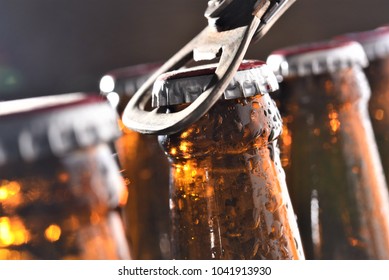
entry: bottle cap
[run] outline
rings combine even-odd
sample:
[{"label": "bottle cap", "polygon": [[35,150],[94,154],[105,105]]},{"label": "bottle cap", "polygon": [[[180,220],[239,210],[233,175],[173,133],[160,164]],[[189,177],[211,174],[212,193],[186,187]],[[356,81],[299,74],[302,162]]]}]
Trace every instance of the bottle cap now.
[{"label": "bottle cap", "polygon": [[117,122],[117,114],[103,97],[97,94],[72,93],[62,95],[31,98],[1,102],[0,107],[0,166],[8,162],[19,160],[30,162],[46,156],[61,156],[71,151],[114,140],[120,135]]},{"label": "bottle cap", "polygon": [[295,46],[277,50],[271,53],[266,62],[275,73],[279,81],[287,77],[315,75],[336,71],[357,65],[361,67],[365,67],[369,64],[367,58],[362,46],[358,43],[354,41],[325,41]]},{"label": "bottle cap", "polygon": [[[210,64],[166,73],[158,77],[153,88],[153,106],[158,107],[188,103],[191,103],[217,81],[213,80],[214,75],[217,65],[215,64]],[[268,66],[263,61],[249,60],[242,62],[237,72],[224,93],[224,99],[232,99],[250,97],[260,94],[266,94],[278,90],[278,83],[274,74]]]},{"label": "bottle cap", "polygon": [[106,96],[111,105],[115,108],[122,102],[126,103],[126,105],[128,101],[143,84],[149,77],[149,76],[162,65],[158,63],[150,63],[148,64],[142,64],[111,70],[100,79],[99,87],[102,95]]},{"label": "bottle cap", "polygon": [[353,40],[359,42],[363,47],[369,60],[369,61],[373,61],[377,59],[381,59],[389,56],[389,26],[383,26],[373,30],[361,32],[348,33],[334,38],[336,40]]}]

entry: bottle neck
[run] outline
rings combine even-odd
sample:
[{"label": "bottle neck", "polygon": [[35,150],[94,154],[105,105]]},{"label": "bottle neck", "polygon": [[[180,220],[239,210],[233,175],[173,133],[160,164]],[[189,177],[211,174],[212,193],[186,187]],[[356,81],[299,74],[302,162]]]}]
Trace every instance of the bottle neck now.
[{"label": "bottle neck", "polygon": [[[43,198],[45,193],[56,193],[60,188],[64,192],[84,194],[89,193],[90,198],[87,202],[83,200],[81,207],[86,207],[89,209],[99,209],[104,212],[113,209],[125,203],[126,198],[125,189],[123,181],[113,157],[111,149],[105,143],[90,148],[73,151],[62,157],[51,156],[29,163],[19,161],[15,161],[0,167],[1,175],[0,179],[15,180],[19,180],[24,182],[24,188],[32,191],[41,193]],[[65,197],[54,197],[49,200],[60,199],[62,204],[67,204],[64,202]],[[79,198],[68,195],[66,199],[75,200]],[[72,210],[76,209],[76,203],[78,200],[72,202],[73,205]],[[45,185],[45,187],[36,188],[40,185]],[[93,192],[99,188],[99,192]],[[35,184],[34,182],[45,182]],[[97,197],[92,198],[93,194]]]},{"label": "bottle neck", "polygon": [[388,57],[371,61],[365,72],[371,87],[372,91],[372,99],[377,98],[377,96],[389,95],[389,55]]},{"label": "bottle neck", "polygon": [[366,104],[370,96],[370,88],[363,70],[358,65],[331,73],[327,73],[318,75],[313,75],[302,77],[286,78],[280,86],[280,92],[279,96],[282,109],[284,112],[283,104],[295,104],[302,110],[312,111],[317,114],[326,111],[328,105],[338,109],[348,104],[352,104],[359,102]]},{"label": "bottle neck", "polygon": [[[385,191],[386,185],[381,169],[370,120],[367,111],[367,101],[371,94],[361,68],[352,68],[338,73],[303,78],[286,80],[280,90],[282,108],[288,133],[283,135],[281,149],[288,160],[285,170],[291,195],[298,217],[299,224],[308,257],[328,259],[335,258],[377,258],[384,257],[387,244],[387,223],[378,214],[387,211],[387,195]],[[309,212],[309,205],[314,200],[317,210]],[[354,246],[362,239],[364,246]],[[345,216],[351,217],[345,220]],[[348,240],[356,240],[355,243]]]},{"label": "bottle neck", "polygon": [[228,155],[238,155],[253,149],[264,147],[270,142],[279,137],[282,127],[282,122],[277,108],[269,95],[257,96],[250,98],[219,101],[209,112],[198,121],[185,130],[177,134],[159,137],[160,143],[170,159],[176,162],[192,158],[201,158],[207,156],[217,156],[224,157]]}]

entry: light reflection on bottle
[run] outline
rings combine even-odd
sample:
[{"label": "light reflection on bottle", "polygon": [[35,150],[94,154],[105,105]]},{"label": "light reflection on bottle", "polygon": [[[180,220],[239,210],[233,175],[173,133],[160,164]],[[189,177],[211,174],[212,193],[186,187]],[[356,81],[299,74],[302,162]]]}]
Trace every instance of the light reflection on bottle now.
[{"label": "light reflection on bottle", "polygon": [[29,234],[21,220],[17,218],[1,217],[0,220],[0,247],[7,247],[13,245],[20,245],[24,244],[28,242],[30,237]]},{"label": "light reflection on bottle", "polygon": [[61,229],[58,225],[54,224],[52,224],[46,229],[44,235],[45,233],[45,238],[50,242],[55,242],[59,240],[61,236]]},{"label": "light reflection on bottle", "polygon": [[320,212],[320,208],[319,203],[318,194],[317,190],[313,190],[311,196],[311,220],[312,236],[312,240],[314,248],[316,254],[319,254],[321,245],[320,228],[320,216],[319,218]]},{"label": "light reflection on bottle", "polygon": [[4,201],[18,194],[20,190],[20,186],[18,182],[13,181],[9,181],[3,180],[4,181],[0,181],[0,201]]}]

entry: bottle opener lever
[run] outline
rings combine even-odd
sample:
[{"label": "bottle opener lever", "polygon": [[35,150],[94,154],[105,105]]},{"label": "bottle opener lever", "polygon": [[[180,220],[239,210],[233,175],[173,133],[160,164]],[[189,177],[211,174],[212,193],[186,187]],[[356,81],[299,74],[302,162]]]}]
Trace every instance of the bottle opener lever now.
[{"label": "bottle opener lever", "polygon": [[[122,118],[124,125],[133,130],[147,134],[171,134],[179,131],[201,118],[219,99],[234,76],[251,42],[262,38],[278,18],[296,1],[294,0],[210,0],[205,15],[208,19],[208,26],[157,70],[140,88],[131,99],[125,108]],[[210,60],[219,58],[219,62],[215,72],[213,81],[208,89],[186,108],[178,112],[166,113],[156,109],[149,111],[145,109],[151,98],[151,89],[158,76],[166,72],[179,69],[192,60],[197,61]]]}]

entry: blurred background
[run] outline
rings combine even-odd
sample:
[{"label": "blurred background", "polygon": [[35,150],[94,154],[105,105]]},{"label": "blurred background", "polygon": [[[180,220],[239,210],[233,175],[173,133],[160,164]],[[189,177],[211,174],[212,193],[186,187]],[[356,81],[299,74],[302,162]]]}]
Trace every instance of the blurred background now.
[{"label": "blurred background", "polygon": [[[0,0],[0,100],[14,99],[29,96],[47,95],[78,91],[98,91],[98,83],[101,76],[106,72],[115,68],[141,63],[166,60],[206,26],[207,22],[203,15],[207,5],[207,0],[56,0]],[[251,46],[246,58],[265,59],[272,50],[294,44],[326,39],[347,32],[368,30],[389,23],[389,0],[298,0],[261,41]]]}]

